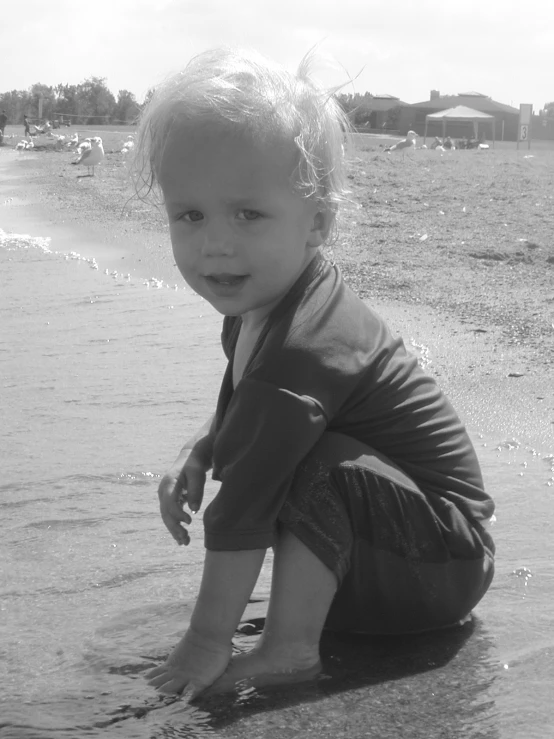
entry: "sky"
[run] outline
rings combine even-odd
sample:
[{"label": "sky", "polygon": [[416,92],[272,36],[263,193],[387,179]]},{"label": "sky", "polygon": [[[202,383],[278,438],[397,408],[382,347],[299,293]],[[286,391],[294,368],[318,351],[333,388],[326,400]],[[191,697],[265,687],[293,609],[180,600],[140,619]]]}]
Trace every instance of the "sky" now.
[{"label": "sky", "polygon": [[344,84],[343,92],[393,95],[410,104],[430,99],[431,88],[447,94],[476,91],[518,108],[520,103],[532,103],[535,113],[554,98],[554,2],[550,0],[462,0],[453,3],[436,0],[237,0],[105,0],[77,3],[73,0],[27,0],[23,5],[7,0],[0,14],[0,92],[27,89],[36,82],[54,86],[60,83],[77,84],[92,76],[105,78],[107,87],[116,95],[120,89],[130,90],[141,103],[147,91],[172,73],[183,68],[191,57],[209,48],[227,44],[252,47],[293,71],[309,48],[318,45],[318,63],[314,71],[316,79],[327,88]]}]

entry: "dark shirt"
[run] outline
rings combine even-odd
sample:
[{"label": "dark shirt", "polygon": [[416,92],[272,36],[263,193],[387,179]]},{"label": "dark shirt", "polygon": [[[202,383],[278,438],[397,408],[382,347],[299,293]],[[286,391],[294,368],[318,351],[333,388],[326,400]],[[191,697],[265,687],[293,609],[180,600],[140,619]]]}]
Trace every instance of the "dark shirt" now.
[{"label": "dark shirt", "polygon": [[464,426],[436,382],[419,367],[416,357],[406,351],[401,339],[393,337],[382,318],[364,303],[343,281],[339,269],[318,254],[269,316],[238,385],[233,391],[232,374],[233,355],[241,324],[241,317],[224,317],[221,343],[229,361],[220,391],[216,413],[216,434],[213,457],[213,478],[222,482],[218,493],[204,513],[205,545],[209,550],[241,550],[270,547],[274,542],[275,525],[297,466],[326,430],[348,435],[376,449],[405,471],[430,499],[450,500],[470,520],[483,521],[491,516],[495,506],[484,490],[477,458]]}]

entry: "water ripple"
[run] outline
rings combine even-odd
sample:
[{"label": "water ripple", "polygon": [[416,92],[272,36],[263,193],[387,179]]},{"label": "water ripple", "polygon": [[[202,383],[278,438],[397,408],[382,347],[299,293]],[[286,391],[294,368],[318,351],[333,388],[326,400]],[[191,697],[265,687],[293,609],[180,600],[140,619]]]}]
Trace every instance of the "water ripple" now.
[{"label": "water ripple", "polygon": [[28,523],[22,528],[47,529],[61,529],[65,530],[71,528],[87,528],[100,525],[108,519],[97,518],[97,519],[82,519],[60,519],[44,520]]}]

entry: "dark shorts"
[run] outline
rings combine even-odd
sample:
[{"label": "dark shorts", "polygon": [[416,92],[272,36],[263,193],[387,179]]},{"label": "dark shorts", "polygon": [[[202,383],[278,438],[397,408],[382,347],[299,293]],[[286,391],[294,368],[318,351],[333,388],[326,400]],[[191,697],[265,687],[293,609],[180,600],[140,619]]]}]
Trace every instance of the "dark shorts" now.
[{"label": "dark shorts", "polygon": [[383,455],[348,436],[327,432],[297,469],[289,494],[279,516],[279,523],[293,533],[336,575],[339,585],[326,622],[326,628],[377,634],[411,633],[449,627],[465,619],[487,591],[494,574],[494,544],[488,531],[478,524],[469,522],[453,504],[442,498],[430,500],[405,473]]}]

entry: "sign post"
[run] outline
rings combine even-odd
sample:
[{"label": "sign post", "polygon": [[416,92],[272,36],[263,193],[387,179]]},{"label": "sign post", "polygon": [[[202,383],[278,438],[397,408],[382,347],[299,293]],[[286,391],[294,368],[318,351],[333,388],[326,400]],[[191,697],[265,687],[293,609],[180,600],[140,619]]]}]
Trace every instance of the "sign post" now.
[{"label": "sign post", "polygon": [[517,149],[519,149],[520,142],[527,142],[528,148],[529,150],[531,147],[531,133],[532,111],[532,104],[520,104],[520,111],[518,128]]}]

